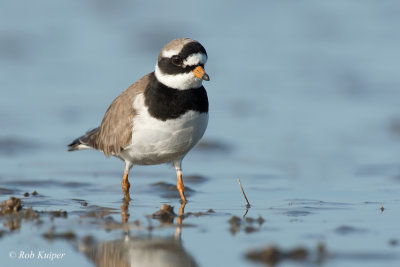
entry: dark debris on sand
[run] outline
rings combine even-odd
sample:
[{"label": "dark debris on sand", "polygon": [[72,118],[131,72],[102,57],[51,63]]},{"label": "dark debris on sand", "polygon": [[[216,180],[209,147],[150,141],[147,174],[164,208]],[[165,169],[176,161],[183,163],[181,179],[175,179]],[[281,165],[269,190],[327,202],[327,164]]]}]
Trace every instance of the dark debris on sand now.
[{"label": "dark debris on sand", "polygon": [[250,217],[242,218],[236,216],[232,216],[229,220],[230,228],[230,232],[234,235],[241,230],[242,230],[246,233],[251,233],[259,231],[262,225],[265,221],[261,216],[255,219]]},{"label": "dark debris on sand", "polygon": [[0,205],[1,209],[0,215],[0,219],[4,220],[3,225],[7,227],[11,231],[18,230],[21,226],[22,220],[31,221],[35,221],[39,222],[39,217],[40,217],[38,212],[32,209],[32,207],[28,208],[29,209],[24,209],[22,205],[22,199],[14,197],[10,197],[8,200],[4,200]]},{"label": "dark debris on sand", "polygon": [[154,219],[158,219],[161,223],[173,223],[174,218],[177,216],[174,212],[174,207],[167,204],[163,204],[160,209],[160,210],[152,214],[152,218]]},{"label": "dark debris on sand", "polygon": [[1,214],[3,215],[7,214],[18,213],[22,208],[22,202],[20,198],[12,197],[11,196],[8,200],[4,200],[0,205],[1,209]]},{"label": "dark debris on sand", "polygon": [[24,208],[21,198],[17,198],[13,196],[8,199],[9,200],[4,200],[0,205],[0,220],[2,220],[4,226],[8,227],[9,231],[11,232],[15,230],[20,229],[23,221],[33,221],[39,224],[41,223],[40,216],[43,215],[49,215],[52,221],[55,217],[67,218],[67,212],[59,210],[53,211],[44,211],[40,212],[35,210],[31,207],[27,208]]},{"label": "dark debris on sand", "polygon": [[215,213],[216,212],[212,209],[209,209],[205,212],[190,212],[184,213],[183,217],[185,218],[193,216],[196,217],[198,217],[210,215]]},{"label": "dark debris on sand", "polygon": [[[32,193],[32,196],[38,196],[38,194],[36,190],[35,189]],[[29,192],[25,192],[23,196],[25,197],[29,197],[30,195],[30,193]]]},{"label": "dark debris on sand", "polygon": [[307,258],[308,252],[305,248],[300,247],[292,250],[284,251],[274,246],[269,246],[259,251],[251,251],[246,254],[246,257],[250,260],[258,262],[262,262],[271,266],[275,265],[279,262],[285,260],[303,261]]},{"label": "dark debris on sand", "polygon": [[283,261],[289,260],[299,262],[310,262],[315,261],[316,264],[321,264],[328,256],[324,244],[320,243],[317,246],[316,253],[315,251],[311,251],[304,247],[298,247],[293,249],[285,250],[279,248],[275,246],[268,246],[263,249],[259,250],[253,250],[246,253],[246,259],[257,262],[261,262],[270,266],[274,266]]},{"label": "dark debris on sand", "polygon": [[53,218],[67,218],[68,216],[68,215],[67,211],[57,210],[53,211],[49,211],[48,214],[50,215],[50,219],[53,220],[55,219]]},{"label": "dark debris on sand", "polygon": [[160,210],[152,214],[151,216],[153,219],[157,219],[162,223],[169,223],[167,224],[173,223],[174,219],[179,216],[180,218],[184,219],[190,217],[196,217],[207,216],[215,213],[214,209],[210,209],[205,212],[187,212],[183,214],[177,215],[174,211],[174,207],[167,204],[163,204],[160,209]]}]

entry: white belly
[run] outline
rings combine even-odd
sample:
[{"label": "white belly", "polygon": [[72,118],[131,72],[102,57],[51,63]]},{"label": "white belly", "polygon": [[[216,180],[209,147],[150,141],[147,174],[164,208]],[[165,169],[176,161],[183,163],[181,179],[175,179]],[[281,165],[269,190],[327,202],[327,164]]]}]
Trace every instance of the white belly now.
[{"label": "white belly", "polygon": [[121,152],[120,157],[134,164],[145,165],[160,164],[183,158],[188,151],[201,139],[206,129],[208,122],[208,114],[193,111],[189,111],[178,118],[164,121],[160,121],[150,116],[144,103],[143,95],[138,95],[133,103],[137,114],[133,121],[132,142]]}]

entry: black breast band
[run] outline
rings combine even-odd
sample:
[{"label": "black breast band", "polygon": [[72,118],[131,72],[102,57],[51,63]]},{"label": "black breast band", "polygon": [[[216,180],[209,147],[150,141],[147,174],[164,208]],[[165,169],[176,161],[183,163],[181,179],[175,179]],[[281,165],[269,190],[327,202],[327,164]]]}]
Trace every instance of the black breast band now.
[{"label": "black breast band", "polygon": [[153,72],[150,76],[150,82],[144,93],[145,97],[145,103],[151,116],[164,121],[170,119],[176,119],[190,110],[202,113],[208,112],[208,97],[205,89],[202,85],[200,88],[181,90],[170,88],[159,82]]}]

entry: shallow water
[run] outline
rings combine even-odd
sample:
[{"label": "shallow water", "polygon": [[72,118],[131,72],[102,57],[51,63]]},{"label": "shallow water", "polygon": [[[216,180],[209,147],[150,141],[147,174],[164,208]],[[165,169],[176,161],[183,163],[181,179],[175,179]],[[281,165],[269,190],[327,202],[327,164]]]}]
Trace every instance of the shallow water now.
[{"label": "shallow water", "polygon": [[[399,119],[400,79],[398,75],[400,36],[398,32],[400,4],[395,1],[378,2],[372,1],[289,2],[257,1],[251,3],[203,1],[201,5],[174,1],[147,4],[124,1],[76,1],[58,2],[43,0],[32,2],[4,1],[0,12],[0,201],[7,200],[12,196],[21,197],[25,216],[1,216],[0,260],[7,266],[110,266],[247,266],[260,266],[259,262],[248,259],[246,255],[272,245],[284,253],[300,247],[309,253],[305,259],[280,258],[276,264],[282,266],[400,266],[400,231],[398,227],[400,202],[400,142]],[[174,205],[174,213],[179,215],[179,196],[175,190],[175,173],[171,166],[134,166],[131,175],[131,202],[124,202],[120,184],[124,164],[116,159],[107,159],[97,151],[66,152],[66,145],[83,132],[98,125],[111,100],[134,81],[153,69],[159,49],[172,38],[188,36],[198,40],[206,47],[210,59],[205,67],[212,80],[205,84],[210,100],[210,123],[202,142],[183,160],[184,178],[189,200],[183,217],[172,217],[173,223],[160,221],[152,216],[164,204]],[[248,210],[237,181],[239,177],[251,204]],[[60,258],[48,259],[45,254]]]}]

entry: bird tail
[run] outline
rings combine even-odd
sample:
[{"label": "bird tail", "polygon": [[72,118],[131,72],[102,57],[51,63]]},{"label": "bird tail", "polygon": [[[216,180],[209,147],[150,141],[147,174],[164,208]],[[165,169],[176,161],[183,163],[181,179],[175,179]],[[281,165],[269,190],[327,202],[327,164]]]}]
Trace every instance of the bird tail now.
[{"label": "bird tail", "polygon": [[72,151],[86,149],[92,149],[96,147],[96,141],[99,131],[100,128],[99,127],[86,132],[84,136],[79,137],[73,141],[68,145],[68,151]]}]

